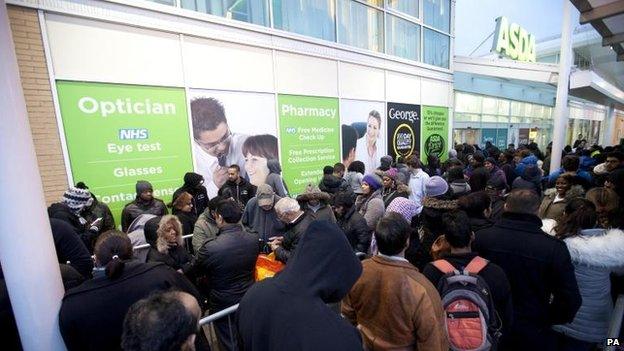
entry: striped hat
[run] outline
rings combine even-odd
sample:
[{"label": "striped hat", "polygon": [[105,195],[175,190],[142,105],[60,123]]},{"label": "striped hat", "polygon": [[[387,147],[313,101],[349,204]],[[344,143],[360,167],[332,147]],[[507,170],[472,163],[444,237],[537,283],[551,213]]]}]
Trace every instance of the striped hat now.
[{"label": "striped hat", "polygon": [[72,211],[77,213],[81,211],[85,206],[88,206],[93,202],[90,191],[86,189],[82,189],[74,187],[69,187],[69,189],[65,191],[62,198],[62,202],[66,204]]}]

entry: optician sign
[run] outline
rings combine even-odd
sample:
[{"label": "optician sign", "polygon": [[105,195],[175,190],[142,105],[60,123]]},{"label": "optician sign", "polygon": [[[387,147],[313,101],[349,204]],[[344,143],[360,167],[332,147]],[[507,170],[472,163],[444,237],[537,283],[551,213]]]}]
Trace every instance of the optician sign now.
[{"label": "optician sign", "polygon": [[495,35],[491,51],[510,58],[514,60],[532,62],[536,62],[535,39],[534,35],[528,33],[527,30],[521,27],[516,23],[509,24],[509,22],[507,18],[503,16],[496,18],[496,24]]}]

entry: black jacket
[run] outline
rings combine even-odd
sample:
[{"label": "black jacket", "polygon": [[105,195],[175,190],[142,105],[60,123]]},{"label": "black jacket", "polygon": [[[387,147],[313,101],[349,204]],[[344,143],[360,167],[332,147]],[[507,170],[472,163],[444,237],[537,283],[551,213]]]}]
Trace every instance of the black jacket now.
[{"label": "black jacket", "polygon": [[93,261],[87,248],[74,229],[70,224],[61,220],[54,218],[50,218],[51,229],[57,256],[59,264],[65,264],[69,261],[71,266],[77,270],[80,274],[86,278],[91,278],[93,266]]},{"label": "black jacket", "polygon": [[206,188],[202,185],[203,177],[196,173],[189,172],[185,174],[184,178],[184,182],[183,186],[176,190],[171,198],[175,201],[176,198],[184,192],[186,192],[193,196],[192,201],[193,207],[192,212],[197,216],[204,212],[204,210],[208,207],[209,199]]},{"label": "black jacket", "polygon": [[99,225],[101,233],[111,230],[116,229],[115,222],[114,218],[111,212],[109,207],[105,203],[101,202],[92,194],[93,201],[92,205],[84,210],[82,215],[86,219],[88,223],[92,223],[99,218],[103,218],[101,224]]},{"label": "black jacket", "polygon": [[529,214],[504,213],[501,219],[492,227],[479,231],[473,244],[473,250],[499,266],[504,270],[511,285],[514,311],[514,324],[511,331],[511,343],[518,349],[528,350],[533,349],[549,349],[553,341],[550,326],[557,324],[563,324],[572,321],[581,304],[581,298],[569,252],[564,242],[546,234],[541,230],[542,222],[537,216]]},{"label": "black jacket", "polygon": [[[479,274],[488,285],[494,304],[494,306],[502,323],[503,336],[510,329],[513,318],[513,308],[511,290],[510,284],[503,270],[494,263],[490,262],[481,270]],[[467,253],[465,254],[448,254],[442,257],[461,272],[478,253]],[[437,289],[440,279],[445,275],[429,262],[424,268],[423,273],[432,283]]]},{"label": "black jacket", "polygon": [[189,267],[192,263],[192,257],[186,250],[183,246],[176,246],[168,249],[167,253],[163,253],[158,251],[155,247],[150,247],[147,257],[147,262],[159,262],[163,263],[172,268],[176,270],[181,270],[184,272],[188,271]]},{"label": "black jacket", "polygon": [[469,217],[470,225],[471,230],[476,233],[477,231],[491,227],[494,223],[494,221],[488,218],[480,217]]},{"label": "black jacket", "polygon": [[341,218],[337,218],[337,223],[345,234],[353,250],[359,252],[367,253],[371,243],[372,235],[371,231],[362,215],[352,206]]},{"label": "black jacket", "polygon": [[173,289],[188,292],[201,301],[199,294],[193,285],[181,274],[161,263],[140,263],[136,261],[126,262],[122,275],[113,281],[100,272],[96,277],[69,291],[65,294],[59,314],[59,324],[62,335],[68,350],[121,350],[121,340],[123,320],[130,306],[139,300],[156,291]]},{"label": "black jacket", "polygon": [[307,229],[310,224],[315,219],[306,211],[292,223],[287,224],[284,231],[282,245],[275,250],[275,255],[276,259],[286,264],[292,254],[295,250],[301,237]]},{"label": "black jacket", "polygon": [[92,252],[95,241],[98,235],[98,231],[90,229],[89,222],[85,219],[73,213],[67,205],[63,203],[53,203],[48,209],[48,214],[50,218],[55,218],[70,224],[90,252]]},{"label": "black jacket", "polygon": [[346,191],[350,190],[349,184],[343,179],[337,177],[332,174],[325,174],[322,178],[319,184],[319,189],[324,192],[331,194],[329,195],[334,195],[341,191]]},{"label": "black jacket", "polygon": [[358,331],[337,313],[329,308],[326,304],[339,302],[347,294],[362,272],[361,264],[352,251],[344,235],[337,226],[326,221],[314,221],[302,237],[296,250],[283,271],[274,277],[256,283],[241,300],[238,311],[238,328],[243,350],[259,351],[322,350],[326,351],[337,350],[343,351],[362,350],[362,342]]},{"label": "black jacket", "polygon": [[148,202],[142,201],[138,195],[137,195],[136,199],[132,202],[125,205],[124,210],[123,208],[121,217],[122,231],[127,232],[128,228],[137,217],[142,214],[152,214],[158,216],[162,216],[168,214],[168,211],[166,206],[162,200],[155,198]]},{"label": "black jacket", "polygon": [[193,271],[196,276],[206,276],[208,287],[211,312],[226,308],[238,303],[245,293],[254,282],[255,265],[259,251],[258,238],[257,236],[244,230],[240,224],[230,224],[220,229],[216,239],[207,242],[199,249]]},{"label": "black jacket", "polygon": [[195,223],[197,220],[198,216],[195,215],[194,212],[185,212],[174,209],[171,213],[179,219],[182,225],[183,235],[193,234]]},{"label": "black jacket", "polygon": [[218,190],[218,195],[227,198],[232,198],[241,204],[241,208],[245,208],[244,207],[250,199],[254,197],[257,189],[257,187],[241,177],[239,177],[239,183],[234,182],[227,180],[225,184]]}]

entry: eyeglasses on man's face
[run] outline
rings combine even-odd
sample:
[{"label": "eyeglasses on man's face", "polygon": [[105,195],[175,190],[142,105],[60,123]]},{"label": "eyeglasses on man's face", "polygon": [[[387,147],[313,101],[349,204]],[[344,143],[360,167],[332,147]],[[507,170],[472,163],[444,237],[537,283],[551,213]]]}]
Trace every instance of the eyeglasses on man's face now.
[{"label": "eyeglasses on man's face", "polygon": [[204,142],[197,138],[195,140],[205,151],[211,154],[213,154],[217,152],[219,147],[220,146],[228,144],[231,140],[232,136],[232,134],[229,128],[228,128],[226,133],[218,140],[214,142],[208,143]]}]

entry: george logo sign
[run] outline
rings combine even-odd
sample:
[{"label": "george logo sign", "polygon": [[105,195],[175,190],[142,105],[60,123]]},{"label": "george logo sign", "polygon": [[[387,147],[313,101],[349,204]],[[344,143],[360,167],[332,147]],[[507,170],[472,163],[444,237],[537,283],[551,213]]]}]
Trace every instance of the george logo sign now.
[{"label": "george logo sign", "polygon": [[509,22],[507,18],[503,16],[496,18],[496,24],[495,35],[491,51],[514,60],[530,62],[536,62],[535,37],[527,32],[527,30],[521,27],[516,23],[509,24]]},{"label": "george logo sign", "polygon": [[421,107],[418,105],[395,103],[388,102],[387,105],[387,119],[388,153],[395,159],[399,156],[407,157],[420,149]]}]

